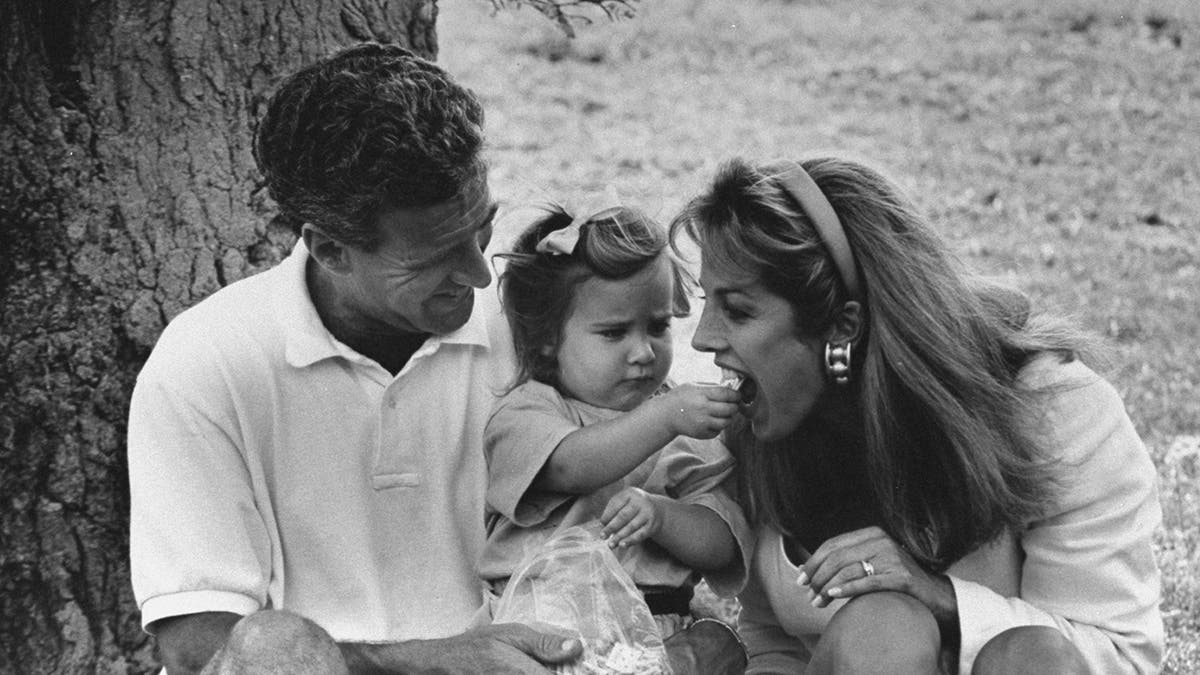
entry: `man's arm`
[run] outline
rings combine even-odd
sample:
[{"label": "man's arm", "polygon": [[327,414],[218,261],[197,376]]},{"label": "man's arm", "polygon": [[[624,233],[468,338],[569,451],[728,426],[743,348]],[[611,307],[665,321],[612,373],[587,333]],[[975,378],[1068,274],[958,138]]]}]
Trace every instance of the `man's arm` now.
[{"label": "man's arm", "polygon": [[169,675],[190,675],[200,672],[227,640],[233,627],[242,618],[239,614],[224,612],[205,612],[167,618],[155,622],[148,628],[156,636],[158,647],[158,656]]},{"label": "man's arm", "polygon": [[[537,631],[521,624],[497,624],[445,639],[379,643],[342,642],[336,644],[340,657],[325,646],[334,644],[331,638],[314,623],[289,612],[267,610],[244,617],[232,613],[214,612],[185,615],[154,622],[161,659],[169,675],[208,673],[237,672],[336,672],[342,664],[352,673],[401,673],[417,675],[424,673],[536,673],[540,665],[566,662],[578,657],[582,650],[579,641]],[[345,663],[329,665],[329,657]]]},{"label": "man's arm", "polygon": [[440,673],[518,674],[550,672],[541,666],[573,661],[582,653],[582,644],[577,640],[538,631],[521,624],[493,624],[454,637],[432,640],[417,640],[387,644],[338,643],[351,673],[401,673],[416,675]]}]

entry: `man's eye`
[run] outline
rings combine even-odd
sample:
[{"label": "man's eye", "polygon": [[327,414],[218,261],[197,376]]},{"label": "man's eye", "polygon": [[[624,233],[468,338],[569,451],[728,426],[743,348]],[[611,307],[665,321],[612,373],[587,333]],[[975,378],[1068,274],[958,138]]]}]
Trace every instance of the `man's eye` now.
[{"label": "man's eye", "polygon": [[494,231],[492,226],[489,222],[489,225],[480,231],[476,238],[478,247],[482,253],[490,243]]}]

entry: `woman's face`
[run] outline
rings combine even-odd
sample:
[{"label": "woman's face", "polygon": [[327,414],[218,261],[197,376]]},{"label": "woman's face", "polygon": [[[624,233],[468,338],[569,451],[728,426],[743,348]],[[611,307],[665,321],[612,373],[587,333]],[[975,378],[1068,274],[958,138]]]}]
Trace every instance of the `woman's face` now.
[{"label": "woman's face", "polygon": [[764,441],[780,440],[792,432],[807,418],[827,385],[823,365],[823,342],[816,338],[798,337],[795,311],[786,300],[763,287],[756,276],[715,262],[707,255],[703,255],[700,282],[706,301],[692,343],[696,350],[714,353],[714,363],[726,372],[733,371],[745,378],[741,411],[750,423],[755,437]]}]

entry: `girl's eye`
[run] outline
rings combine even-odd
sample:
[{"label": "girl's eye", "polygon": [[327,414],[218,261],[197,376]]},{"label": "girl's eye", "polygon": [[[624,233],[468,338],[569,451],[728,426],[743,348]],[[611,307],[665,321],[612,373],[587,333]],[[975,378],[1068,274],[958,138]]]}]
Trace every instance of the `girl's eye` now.
[{"label": "girl's eye", "polygon": [[670,329],[671,322],[668,318],[667,320],[656,321],[651,323],[649,327],[649,332],[654,336],[661,336],[667,333]]}]

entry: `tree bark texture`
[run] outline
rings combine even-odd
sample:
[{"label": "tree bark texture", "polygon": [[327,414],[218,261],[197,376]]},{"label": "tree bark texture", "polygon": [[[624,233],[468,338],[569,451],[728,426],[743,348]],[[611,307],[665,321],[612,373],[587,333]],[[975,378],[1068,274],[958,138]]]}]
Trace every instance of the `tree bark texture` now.
[{"label": "tree bark texture", "polygon": [[0,111],[0,439],[0,672],[143,672],[156,668],[151,640],[141,632],[130,585],[128,558],[128,494],[125,440],[128,400],[136,374],[167,321],[218,288],[278,262],[295,238],[273,219],[273,208],[251,159],[251,130],[278,78],[338,48],[363,40],[403,43],[432,58],[436,55],[436,0],[0,0]]}]

